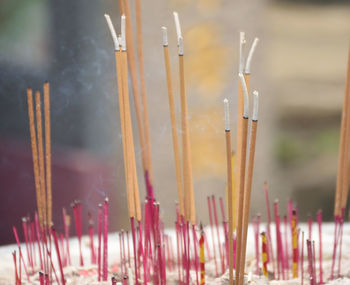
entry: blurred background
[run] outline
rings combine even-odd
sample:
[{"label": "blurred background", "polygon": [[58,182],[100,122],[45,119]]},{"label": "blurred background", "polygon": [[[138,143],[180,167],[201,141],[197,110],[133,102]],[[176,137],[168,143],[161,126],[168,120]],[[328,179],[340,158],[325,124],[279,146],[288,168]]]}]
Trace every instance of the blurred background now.
[{"label": "blurred background", "polygon": [[[145,74],[150,121],[155,194],[161,205],[161,214],[166,226],[172,226],[175,219],[175,201],[177,197],[167,93],[163,60],[160,27],[164,25],[168,27],[175,92],[178,96],[176,41],[172,13],[175,9],[179,13],[185,39],[186,65],[186,78],[190,120],[194,185],[198,221],[208,222],[206,199],[208,195],[225,196],[226,165],[222,100],[226,97],[230,100],[232,124],[234,132],[237,119],[236,111],[239,32],[245,30],[248,48],[256,36],[260,40],[252,65],[251,88],[261,91],[260,120],[254,177],[251,214],[265,214],[263,187],[264,180],[269,182],[271,200],[278,198],[283,206],[290,197],[298,205],[302,221],[322,207],[326,221],[332,219],[341,110],[344,93],[346,67],[350,30],[350,6],[347,1],[195,0],[148,0],[142,1],[142,12]],[[35,211],[36,204],[27,109],[26,89],[41,90],[45,79],[51,83],[51,112],[54,221],[58,230],[62,229],[62,206],[71,214],[70,204],[75,198],[82,201],[86,229],[88,211],[96,216],[98,204],[108,195],[111,202],[110,212],[111,230],[128,227],[121,138],[113,46],[103,15],[108,12],[119,31],[119,14],[118,1],[1,0],[0,5],[0,225],[0,244],[13,243],[12,225],[20,226],[20,218]],[[137,146],[137,159],[141,196],[145,195],[139,147]],[[180,117],[179,97],[176,96],[176,115]],[[135,114],[133,114],[135,137],[138,145]],[[233,132],[232,141],[235,147],[236,139]],[[130,2],[134,13],[134,1]]]}]

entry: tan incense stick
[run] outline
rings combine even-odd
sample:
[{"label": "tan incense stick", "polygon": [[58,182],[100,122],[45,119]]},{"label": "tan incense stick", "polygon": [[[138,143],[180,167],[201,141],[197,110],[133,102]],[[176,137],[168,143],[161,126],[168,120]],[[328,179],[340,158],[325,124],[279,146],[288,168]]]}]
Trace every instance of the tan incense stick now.
[{"label": "tan incense stick", "polygon": [[171,122],[172,136],[174,156],[177,185],[179,205],[180,216],[184,216],[184,206],[182,185],[181,170],[181,166],[179,146],[177,132],[175,112],[175,106],[174,101],[172,81],[170,63],[169,50],[168,46],[167,29],[166,27],[162,27],[163,37],[163,44],[164,58],[166,73],[167,84],[170,115]]},{"label": "tan incense stick", "polygon": [[145,138],[142,115],[141,111],[140,98],[139,99],[140,94],[137,77],[137,72],[134,46],[131,19],[131,14],[130,9],[129,0],[125,0],[123,3],[124,5],[124,9],[126,17],[126,44],[128,48],[128,52],[127,53],[131,79],[132,85],[132,90],[134,101],[135,107],[138,126],[138,130],[141,149],[143,167],[145,171],[147,170],[148,162],[147,152],[145,148]]},{"label": "tan incense stick", "polygon": [[44,95],[44,109],[45,131],[45,144],[46,166],[46,179],[47,201],[47,207],[48,215],[47,213],[48,224],[49,228],[52,224],[52,182],[51,159],[51,134],[50,111],[50,87],[49,82],[45,82],[43,87]]},{"label": "tan incense stick", "polygon": [[230,131],[229,110],[229,104],[227,99],[224,100],[225,118],[225,129],[226,149],[227,171],[227,179],[228,197],[228,201],[229,233],[229,241],[228,239],[229,245],[229,285],[233,285],[233,204],[232,173],[231,150],[231,135]]},{"label": "tan incense stick", "polygon": [[33,100],[32,90],[27,88],[28,115],[29,119],[29,126],[31,142],[32,152],[33,166],[36,195],[38,213],[41,226],[43,226],[43,217],[42,206],[41,195],[40,184],[38,155],[37,144],[35,125],[34,119]]},{"label": "tan incense stick", "polygon": [[185,215],[188,221],[193,225],[195,224],[195,208],[193,186],[192,175],[191,152],[190,139],[189,135],[188,114],[187,99],[185,87],[184,55],[184,46],[183,39],[181,33],[181,29],[179,21],[178,14],[174,11],[174,17],[177,33],[178,43],[179,53],[178,51],[179,67],[180,87],[181,111],[182,133],[182,141],[183,163],[183,179],[184,183]]},{"label": "tan incense stick", "polygon": [[246,252],[247,238],[247,234],[249,219],[250,204],[251,198],[251,193],[253,174],[255,154],[256,138],[258,122],[258,92],[254,90],[254,105],[252,119],[251,132],[250,136],[249,157],[248,164],[247,177],[245,185],[244,197],[243,216],[243,231],[242,240],[241,259],[240,268],[238,269],[240,272],[240,283],[238,284],[243,284],[244,278],[244,273]]},{"label": "tan incense stick", "polygon": [[141,91],[141,96],[143,108],[143,116],[144,132],[144,136],[145,150],[147,154],[147,169],[149,178],[152,185],[153,177],[152,173],[151,152],[150,132],[149,128],[148,107],[146,93],[146,88],[144,72],[143,48],[142,33],[141,5],[140,0],[139,0],[135,1],[136,12],[136,16],[137,38],[137,50],[139,67],[139,71]]},{"label": "tan incense stick", "polygon": [[[238,208],[238,215],[237,232],[236,255],[236,269],[240,269],[241,257],[242,235],[243,214],[244,192],[245,171],[246,167],[246,162],[247,140],[248,125],[249,107],[249,103],[247,87],[245,81],[243,74],[239,72],[239,78],[242,86],[244,97],[243,120],[241,138],[241,158],[239,167],[240,171],[240,175],[239,180],[240,181]],[[240,276],[239,270],[236,270],[236,281],[239,285],[239,281],[242,276]]]},{"label": "tan incense stick", "polygon": [[43,143],[42,119],[41,103],[41,99],[40,92],[36,90],[35,95],[36,112],[37,126],[38,148],[39,163],[40,191],[42,206],[43,218],[43,222],[46,227],[47,224],[47,209],[46,205],[45,176],[44,150]]},{"label": "tan incense stick", "polygon": [[345,88],[345,95],[348,99],[347,101],[347,105],[345,106],[347,114],[345,130],[344,150],[343,159],[343,180],[341,198],[341,209],[346,208],[347,201],[349,188],[349,174],[348,176],[349,168],[349,150],[350,128],[350,98],[349,100],[350,94],[350,89],[349,85],[350,79],[350,48],[349,46],[348,61],[347,68],[347,72]]}]

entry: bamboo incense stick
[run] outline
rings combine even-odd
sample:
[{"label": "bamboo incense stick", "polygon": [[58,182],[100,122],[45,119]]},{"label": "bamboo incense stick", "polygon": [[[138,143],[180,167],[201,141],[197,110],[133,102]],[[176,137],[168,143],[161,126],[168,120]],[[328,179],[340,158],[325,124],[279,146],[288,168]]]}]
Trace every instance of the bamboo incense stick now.
[{"label": "bamboo incense stick", "polygon": [[129,0],[123,0],[124,7],[123,8],[125,12],[126,20],[126,44],[128,48],[128,53],[127,53],[131,79],[132,85],[132,90],[134,101],[138,126],[139,138],[141,149],[143,168],[146,173],[147,169],[148,161],[147,153],[145,149],[145,137],[144,128],[142,120],[142,114],[140,102],[140,97],[139,99],[140,94],[137,77],[137,73],[134,44],[133,37],[131,18],[131,14],[130,9]]},{"label": "bamboo incense stick", "polygon": [[38,147],[39,165],[40,189],[40,193],[42,204],[43,219],[43,223],[46,227],[47,225],[47,209],[46,205],[45,176],[44,150],[43,141],[42,119],[41,103],[41,99],[40,92],[36,90],[35,95],[36,112],[37,126]]},{"label": "bamboo incense stick", "polygon": [[346,208],[347,201],[349,188],[349,153],[350,131],[350,98],[349,100],[350,94],[350,88],[349,84],[350,80],[350,48],[349,46],[348,58],[347,69],[347,73],[345,87],[345,97],[347,97],[347,103],[348,104],[343,107],[346,108],[346,119],[345,132],[344,137],[345,135],[344,143],[343,164],[342,168],[343,174],[342,187],[341,200],[340,205],[341,209]]},{"label": "bamboo incense stick", "polygon": [[143,108],[143,113],[144,135],[145,151],[147,155],[147,166],[148,175],[152,185],[153,177],[152,172],[151,153],[150,132],[149,128],[148,107],[147,105],[146,88],[144,72],[143,51],[142,31],[141,10],[141,4],[140,0],[135,1],[136,12],[136,16],[137,38],[137,50],[139,69],[139,73],[141,92],[141,96]]},{"label": "bamboo incense stick", "polygon": [[43,87],[44,95],[44,109],[45,131],[45,143],[46,165],[46,174],[47,208],[47,212],[48,226],[50,227],[52,223],[52,192],[51,159],[51,139],[50,104],[50,86],[49,82],[45,82]]},{"label": "bamboo incense stick", "polygon": [[[243,118],[242,120],[244,105],[244,97],[241,80],[238,80],[238,97],[237,116],[238,114],[237,123],[237,132],[236,139],[237,137],[236,150],[236,160],[237,164],[236,173],[236,189],[237,201],[239,204],[239,198],[241,186],[241,183],[244,183],[244,181],[241,182],[240,175],[241,170],[240,166],[241,166],[242,141],[242,128]],[[244,73],[244,49],[246,41],[245,40],[245,33],[240,31],[239,59],[239,73]],[[238,223],[238,218],[239,220],[238,214],[236,214],[236,226]],[[236,206],[237,212],[239,207]]]},{"label": "bamboo incense stick", "polygon": [[170,60],[168,44],[167,29],[166,27],[162,27],[163,41],[164,60],[165,64],[167,84],[169,105],[170,113],[171,124],[173,145],[174,156],[176,176],[179,205],[180,214],[183,218],[184,214],[184,206],[182,185],[181,168],[180,154],[179,147],[177,132],[175,112],[175,106],[174,101],[172,80],[171,73]]},{"label": "bamboo incense stick", "polygon": [[248,92],[244,77],[242,73],[239,73],[239,78],[242,86],[244,98],[243,119],[242,129],[241,136],[241,150],[239,170],[240,175],[239,180],[239,191],[238,198],[239,196],[238,207],[238,216],[237,230],[236,253],[236,271],[235,273],[236,277],[235,281],[239,285],[240,275],[240,270],[239,270],[241,262],[242,233],[243,220],[244,192],[244,186],[246,163],[247,139],[248,126],[249,106]]},{"label": "bamboo incense stick", "polygon": [[40,223],[41,227],[43,224],[43,218],[42,205],[41,196],[39,170],[38,154],[37,143],[35,125],[34,119],[33,100],[32,90],[27,88],[28,115],[29,119],[30,138],[31,138],[32,155],[33,163],[34,176],[36,195],[37,205]]},{"label": "bamboo incense stick", "polygon": [[233,204],[232,174],[231,151],[231,136],[230,131],[229,108],[229,102],[225,97],[224,101],[225,121],[225,127],[226,149],[227,171],[227,177],[228,199],[228,205],[229,227],[229,235],[228,239],[229,247],[228,245],[229,251],[229,285],[233,285]]},{"label": "bamboo incense stick", "polygon": [[251,198],[251,194],[253,175],[255,155],[256,137],[257,133],[258,119],[258,100],[259,96],[257,91],[253,92],[254,97],[254,101],[252,119],[250,138],[249,155],[248,167],[247,174],[247,179],[245,184],[244,197],[244,204],[243,208],[244,212],[243,219],[243,231],[242,244],[243,244],[241,252],[241,259],[240,276],[242,277],[239,284],[243,284],[244,278],[243,279],[245,264],[246,250],[247,238],[247,234],[249,219],[250,204]]},{"label": "bamboo incense stick", "polygon": [[182,133],[182,141],[183,163],[183,179],[184,185],[185,213],[187,219],[193,226],[195,223],[195,208],[193,187],[192,174],[191,153],[190,138],[189,133],[188,112],[187,99],[185,85],[184,57],[184,46],[183,39],[181,33],[181,28],[179,23],[178,14],[174,11],[174,18],[177,31],[178,43],[179,74],[180,80],[180,91],[181,111]]}]

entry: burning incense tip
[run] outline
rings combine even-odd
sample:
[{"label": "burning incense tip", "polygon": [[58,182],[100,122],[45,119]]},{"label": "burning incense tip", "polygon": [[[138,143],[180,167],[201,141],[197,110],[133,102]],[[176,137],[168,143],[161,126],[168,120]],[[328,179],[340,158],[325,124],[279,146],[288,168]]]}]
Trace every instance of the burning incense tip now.
[{"label": "burning incense tip", "polygon": [[249,104],[248,91],[245,79],[242,73],[239,73],[239,77],[243,88],[244,101],[244,105],[243,116],[244,118],[248,118],[249,116]]},{"label": "burning incense tip", "polygon": [[227,98],[226,97],[223,101],[224,103],[225,119],[225,130],[228,131],[230,130],[230,126],[229,113],[229,102]]},{"label": "burning incense tip", "polygon": [[178,14],[177,12],[173,12],[175,24],[176,30],[178,40],[178,42],[181,36],[182,38],[181,28]]},{"label": "burning incense tip", "polygon": [[162,32],[163,46],[168,46],[168,42],[167,29],[164,25],[162,28],[161,26]]},{"label": "burning incense tip", "polygon": [[256,37],[253,42],[250,50],[248,54],[247,61],[246,59],[245,72],[246,74],[250,74],[251,72],[251,64],[252,58],[254,54],[256,47],[259,41],[258,37],[257,39]]},{"label": "burning incense tip", "polygon": [[122,15],[121,18],[121,42],[122,50],[126,51],[126,19],[125,15]]},{"label": "burning incense tip", "polygon": [[246,42],[245,38],[245,34],[244,32],[240,32],[240,44],[239,53],[240,57],[239,61],[240,59],[239,66],[239,72],[242,73],[244,72],[244,47]]},{"label": "burning incense tip", "polygon": [[252,120],[254,121],[258,121],[258,114],[259,100],[259,96],[258,91],[254,90],[256,91],[253,91],[254,98],[253,101],[253,109]]},{"label": "burning incense tip", "polygon": [[184,53],[184,48],[183,39],[181,35],[178,39],[179,54],[181,57]]},{"label": "burning incense tip", "polygon": [[116,50],[120,50],[120,46],[117,35],[116,34],[114,27],[109,15],[108,14],[104,14],[104,16],[105,18],[109,29],[112,37],[115,49]]}]

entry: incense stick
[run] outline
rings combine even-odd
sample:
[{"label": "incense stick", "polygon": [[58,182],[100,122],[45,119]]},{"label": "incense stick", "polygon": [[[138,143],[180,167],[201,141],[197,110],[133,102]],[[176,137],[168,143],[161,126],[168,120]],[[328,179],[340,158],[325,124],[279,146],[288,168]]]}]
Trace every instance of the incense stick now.
[{"label": "incense stick", "polygon": [[239,167],[240,171],[239,170],[240,175],[239,180],[239,188],[238,215],[237,236],[236,259],[236,281],[239,285],[240,276],[241,258],[242,236],[243,225],[244,187],[245,174],[246,162],[247,138],[248,126],[249,104],[248,97],[248,93],[244,77],[242,73],[239,73],[239,78],[242,86],[244,97],[243,119],[241,137],[241,148],[240,163]]},{"label": "incense stick", "polygon": [[229,107],[229,102],[225,97],[224,101],[225,121],[225,127],[226,149],[227,175],[228,202],[229,229],[228,237],[228,241],[229,247],[228,245],[229,265],[229,284],[233,285],[233,204],[232,174],[231,151],[231,137],[230,130]]},{"label": "incense stick", "polygon": [[46,165],[46,182],[47,208],[47,212],[48,226],[50,227],[52,223],[52,189],[51,166],[51,133],[50,110],[50,86],[49,82],[45,82],[43,87],[44,95],[44,109],[45,131],[45,146],[46,162],[45,167]]},{"label": "incense stick", "polygon": [[35,95],[36,112],[37,126],[38,148],[39,166],[40,188],[40,194],[42,203],[43,221],[44,225],[47,226],[47,209],[46,205],[45,174],[44,151],[43,140],[42,119],[41,103],[41,99],[40,92],[36,90]]},{"label": "incense stick", "polygon": [[243,284],[244,278],[243,279],[245,264],[246,252],[247,234],[249,218],[250,203],[251,199],[251,194],[253,175],[255,155],[256,137],[257,133],[258,119],[258,100],[259,96],[257,91],[253,91],[254,99],[254,103],[252,119],[250,138],[249,155],[248,168],[247,175],[247,179],[245,183],[244,195],[243,216],[243,230],[242,243],[241,258],[240,269],[239,267],[241,279],[239,284]]},{"label": "incense stick", "polygon": [[43,214],[42,209],[41,190],[40,184],[38,154],[37,143],[35,125],[34,118],[33,103],[33,99],[32,90],[27,88],[28,115],[29,119],[29,125],[31,142],[32,152],[33,165],[34,175],[35,187],[36,193],[37,207],[39,216],[40,224],[43,225]]},{"label": "incense stick", "polygon": [[177,132],[175,112],[175,106],[174,101],[172,80],[171,73],[170,61],[168,44],[167,29],[166,27],[162,27],[163,39],[163,44],[164,58],[166,73],[167,84],[169,105],[170,113],[171,124],[173,145],[174,156],[176,176],[179,205],[180,216],[184,216],[184,206],[182,185],[181,170],[181,166],[179,146]]}]

